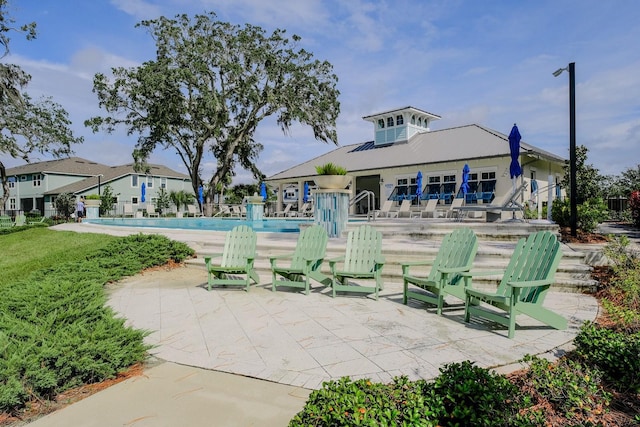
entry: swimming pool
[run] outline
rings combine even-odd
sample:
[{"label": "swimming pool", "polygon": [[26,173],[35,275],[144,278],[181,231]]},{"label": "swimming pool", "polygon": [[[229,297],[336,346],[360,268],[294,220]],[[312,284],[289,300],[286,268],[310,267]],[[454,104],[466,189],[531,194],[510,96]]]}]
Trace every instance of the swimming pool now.
[{"label": "swimming pool", "polygon": [[276,232],[280,233],[299,232],[299,224],[312,223],[313,219],[265,219],[257,221],[252,221],[235,218],[200,218],[110,218],[88,219],[83,222],[94,224],[116,226],[164,228],[194,230],[227,231],[238,225],[246,225],[250,226],[257,232]]}]

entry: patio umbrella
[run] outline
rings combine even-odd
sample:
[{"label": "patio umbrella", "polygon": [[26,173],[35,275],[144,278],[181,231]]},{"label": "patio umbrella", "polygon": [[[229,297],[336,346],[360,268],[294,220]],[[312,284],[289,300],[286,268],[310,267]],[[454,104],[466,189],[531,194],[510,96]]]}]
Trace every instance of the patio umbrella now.
[{"label": "patio umbrella", "polygon": [[260,190],[260,194],[264,202],[265,201],[266,201],[268,196],[267,195],[267,190],[266,185],[263,181],[261,184]]},{"label": "patio umbrella", "polygon": [[198,199],[201,207],[202,206],[204,205],[204,196],[203,187],[201,184],[198,189]]},{"label": "patio umbrella", "polygon": [[303,192],[304,190],[303,197],[303,202],[306,203],[308,202],[308,197],[309,187],[308,182],[305,181],[304,183],[304,187]]},{"label": "patio umbrella", "polygon": [[141,186],[141,201],[143,204],[146,200],[146,184],[143,182]]},{"label": "patio umbrella", "polygon": [[461,189],[464,195],[466,195],[469,191],[469,183],[468,185],[470,170],[468,164],[465,164],[462,170],[462,180]]},{"label": "patio umbrella", "polygon": [[423,177],[421,171],[419,171],[416,178],[416,198],[419,202],[422,196],[422,179]]},{"label": "patio umbrella", "polygon": [[520,144],[521,136],[518,129],[515,123],[509,136],[509,143],[511,159],[510,170],[510,175],[513,181],[514,191],[516,187],[516,178],[521,175],[522,170],[519,161]]}]

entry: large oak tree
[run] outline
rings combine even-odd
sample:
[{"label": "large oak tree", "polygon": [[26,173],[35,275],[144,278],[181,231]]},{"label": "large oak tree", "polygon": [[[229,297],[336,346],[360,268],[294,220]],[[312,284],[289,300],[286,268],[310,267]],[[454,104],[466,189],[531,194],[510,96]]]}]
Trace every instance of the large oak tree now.
[{"label": "large oak tree", "polygon": [[[89,119],[84,123],[96,132],[101,129],[110,132],[119,126],[125,126],[129,134],[138,134],[138,139],[133,155],[139,170],[144,170],[146,160],[156,147],[175,150],[188,170],[196,195],[205,173],[208,177],[207,198],[212,198],[218,184],[234,173],[237,164],[252,172],[258,180],[263,177],[255,162],[263,146],[253,138],[257,127],[265,117],[274,116],[284,133],[295,122],[310,126],[316,139],[337,144],[335,122],[339,113],[337,78],[330,63],[314,59],[311,53],[297,46],[298,36],[286,38],[284,30],[278,29],[268,35],[262,28],[248,24],[241,26],[219,21],[213,12],[191,18],[186,15],[178,15],[173,19],[161,18],[140,22],[137,27],[147,28],[154,39],[157,47],[156,58],[133,68],[114,68],[112,79],[99,72],[94,79],[94,91],[108,115]],[[201,164],[205,155],[213,155],[217,168],[203,173]]]},{"label": "large oak tree", "polygon": [[[0,62],[0,154],[29,162],[33,153],[47,153],[57,157],[71,154],[71,144],[82,142],[82,138],[75,138],[71,131],[67,112],[48,97],[35,101],[21,90],[28,84],[31,76],[16,65]],[[7,12],[7,0],[0,0],[0,46],[3,50],[2,60],[9,54],[9,33],[14,32],[24,34],[29,41],[36,37],[35,22],[15,27],[16,22]],[[0,159],[0,179],[3,191],[0,201],[0,209],[4,209],[9,193],[9,187],[5,164]]]}]

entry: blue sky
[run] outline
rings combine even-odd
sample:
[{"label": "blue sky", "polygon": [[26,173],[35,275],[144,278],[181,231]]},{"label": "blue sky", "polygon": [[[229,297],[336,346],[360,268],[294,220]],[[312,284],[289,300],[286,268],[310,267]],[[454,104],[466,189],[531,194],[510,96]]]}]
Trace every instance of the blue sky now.
[{"label": "blue sky", "polygon": [[[338,121],[339,144],[344,145],[373,140],[373,126],[361,117],[410,105],[441,116],[430,128],[434,130],[476,123],[507,134],[516,122],[525,142],[568,158],[569,127],[568,72],[554,79],[552,71],[576,62],[577,143],[589,148],[588,161],[605,174],[617,174],[640,163],[640,24],[640,2],[633,0],[539,0],[535,1],[467,0],[342,0],[10,0],[11,14],[21,22],[37,21],[39,37],[29,43],[14,33],[11,43],[11,54],[2,61],[18,64],[34,77],[26,90],[34,96],[50,95],[70,113],[75,134],[84,136],[86,142],[75,147],[76,155],[110,165],[129,163],[136,138],[122,131],[112,135],[94,134],[82,125],[85,119],[101,113],[91,87],[95,72],[108,72],[114,66],[135,66],[154,57],[155,45],[145,30],[133,26],[141,20],[185,13],[191,15],[212,11],[222,20],[239,24],[250,23],[271,31],[277,27],[302,37],[301,46],[312,52],[317,59],[330,61],[339,79],[341,111]],[[266,147],[257,164],[268,176],[335,148],[315,140],[310,129],[295,125],[290,135],[283,135],[272,119],[261,124],[255,138]],[[150,160],[184,172],[184,167],[174,152],[157,150]],[[205,180],[210,175],[214,162],[210,157],[202,167]],[[235,182],[253,182],[248,172],[239,170]],[[8,167],[22,162],[2,158]]]}]

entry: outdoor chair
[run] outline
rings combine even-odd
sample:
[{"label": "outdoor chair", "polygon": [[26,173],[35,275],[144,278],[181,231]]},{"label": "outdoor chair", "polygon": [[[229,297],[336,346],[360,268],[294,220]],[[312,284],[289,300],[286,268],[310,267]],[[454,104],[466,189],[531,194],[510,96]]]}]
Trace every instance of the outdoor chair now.
[{"label": "outdoor chair", "polygon": [[398,211],[397,212],[397,217],[411,217],[411,201],[412,200],[407,199],[403,200]]},{"label": "outdoor chair", "polygon": [[445,217],[449,218],[453,218],[459,216],[460,212],[459,208],[463,206],[465,200],[466,199],[462,197],[458,197],[453,199],[449,207],[445,212]]},{"label": "outdoor chair", "polygon": [[150,218],[153,217],[159,217],[159,213],[155,211],[155,207],[152,203],[148,203],[146,208],[148,217]]},{"label": "outdoor chair", "polygon": [[490,204],[464,205],[456,208],[457,214],[457,218],[460,220],[464,218],[469,212],[483,212],[496,215],[504,211],[517,212],[524,213],[524,205],[519,200],[521,197],[527,186],[527,182],[524,182],[508,195],[506,195],[494,198],[493,202]]},{"label": "outdoor chair", "polygon": [[27,225],[27,220],[25,215],[23,214],[17,214],[15,218],[15,226],[22,226]]},{"label": "outdoor chair", "polygon": [[223,216],[229,216],[232,214],[228,205],[220,205],[219,208],[218,212],[214,215],[213,214],[214,217]]},{"label": "outdoor chair", "polygon": [[289,216],[289,213],[293,205],[291,204],[286,204],[286,205],[283,211],[277,211],[275,214],[276,217],[284,217]]},{"label": "outdoor chair", "polygon": [[383,204],[381,208],[375,212],[377,218],[378,217],[384,217],[388,218],[397,216],[397,211],[392,211],[393,205],[393,201],[391,200],[386,200]]},{"label": "outdoor chair", "polygon": [[10,228],[14,226],[14,224],[10,216],[3,215],[1,216],[0,217],[0,228]]},{"label": "outdoor chair", "polygon": [[542,306],[547,293],[554,282],[554,276],[562,255],[559,241],[555,235],[545,230],[532,234],[526,239],[522,238],[518,242],[495,293],[473,289],[471,282],[473,277],[484,275],[495,275],[497,272],[469,273],[461,273],[465,279],[465,322],[469,322],[472,315],[490,320],[508,327],[508,337],[513,339],[516,323],[516,315],[525,314],[555,329],[563,330],[567,328],[567,320],[558,314],[547,309]]},{"label": "outdoor chair", "polygon": [[188,205],[187,206],[187,212],[188,216],[198,217],[202,217],[203,215],[195,205],[190,204]]},{"label": "outdoor chair", "polygon": [[[251,227],[244,225],[239,225],[230,230],[226,235],[223,253],[210,255],[204,257],[205,262],[208,273],[208,290],[217,286],[244,286],[246,291],[249,291],[252,279],[256,285],[259,283],[259,278],[254,266],[254,262],[256,255],[257,236],[255,232]],[[222,258],[220,264],[213,264],[212,259],[218,257]],[[235,277],[241,275],[245,277]]]},{"label": "outdoor chair", "polygon": [[129,217],[127,216],[134,217],[134,213],[132,204],[130,203],[124,203],[123,208],[123,217]]},{"label": "outdoor chair", "polygon": [[[368,225],[363,225],[354,230],[348,232],[345,256],[329,260],[329,264],[332,276],[332,295],[335,299],[337,291],[365,293],[374,294],[377,301],[379,291],[383,289],[382,270],[384,263],[384,259],[381,254],[382,240],[382,233]],[[349,279],[375,280],[375,286],[364,286],[350,282]]]},{"label": "outdoor chair", "polygon": [[313,213],[312,210],[311,204],[308,202],[305,203],[304,202],[300,210],[294,213],[296,217],[303,217],[311,215]]},{"label": "outdoor chair", "polygon": [[[461,273],[470,271],[478,248],[477,235],[469,228],[459,228],[445,236],[434,260],[402,263],[403,281],[404,286],[403,295],[403,303],[406,305],[409,298],[416,299],[436,306],[436,314],[441,315],[445,296],[452,295],[464,301],[465,297],[464,285]],[[410,273],[411,267],[431,266],[429,274],[425,277]]]},{"label": "outdoor chair", "polygon": [[414,212],[411,217],[422,218],[429,218],[427,217],[435,218],[438,216],[438,212],[437,208],[439,201],[436,197],[436,199],[428,199],[427,202],[422,210]]},{"label": "outdoor chair", "polygon": [[[272,291],[276,291],[278,286],[300,288],[305,290],[305,295],[308,295],[310,291],[310,279],[313,279],[325,285],[330,285],[331,281],[329,277],[319,272],[324,258],[328,239],[327,231],[321,225],[313,225],[301,231],[297,241],[295,250],[292,254],[288,254],[270,257],[272,276]],[[278,265],[278,261],[290,260],[290,264],[287,266]],[[277,279],[279,275],[282,279]]]}]

